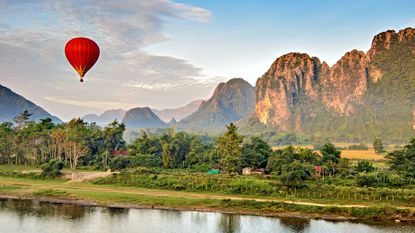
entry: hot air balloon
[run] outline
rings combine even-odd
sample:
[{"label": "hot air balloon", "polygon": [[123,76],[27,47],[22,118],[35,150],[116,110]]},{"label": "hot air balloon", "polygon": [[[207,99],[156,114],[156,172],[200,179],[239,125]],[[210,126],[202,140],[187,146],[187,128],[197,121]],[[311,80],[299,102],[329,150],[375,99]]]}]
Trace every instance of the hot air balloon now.
[{"label": "hot air balloon", "polygon": [[80,82],[83,82],[83,77],[91,67],[95,64],[98,59],[100,52],[98,45],[92,40],[87,38],[81,37],[77,37],[79,38],[74,38],[67,42],[65,49],[65,54],[69,62],[75,70],[76,70],[80,77]]}]

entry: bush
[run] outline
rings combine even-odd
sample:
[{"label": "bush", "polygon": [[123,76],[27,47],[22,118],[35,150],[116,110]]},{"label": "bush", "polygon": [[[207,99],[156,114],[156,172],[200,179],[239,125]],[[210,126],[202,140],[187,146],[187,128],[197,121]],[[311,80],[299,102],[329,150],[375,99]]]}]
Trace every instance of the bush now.
[{"label": "bush", "polygon": [[365,172],[367,173],[372,172],[376,169],[374,168],[372,163],[366,160],[361,160],[363,161],[359,161],[355,167],[355,171],[358,172]]},{"label": "bush", "polygon": [[370,174],[359,174],[357,178],[357,182],[358,186],[365,187],[376,187],[378,183],[377,175],[373,173],[368,173]]},{"label": "bush", "polygon": [[131,157],[127,157],[121,156],[123,157],[116,157],[111,160],[109,164],[109,166],[111,169],[112,170],[121,170],[125,169],[129,167],[132,167],[131,162]]},{"label": "bush", "polygon": [[113,170],[122,170],[127,168],[140,167],[159,167],[161,163],[161,159],[159,157],[152,155],[138,155],[136,156],[124,156],[116,157],[111,160],[109,164],[109,167]]},{"label": "bush", "polygon": [[41,166],[42,171],[42,175],[46,177],[50,177],[54,178],[58,177],[62,175],[61,170],[63,169],[64,165],[63,161],[55,159],[51,160],[49,162],[42,165]]},{"label": "bush", "polygon": [[402,177],[396,174],[393,174],[389,176],[388,182],[390,186],[399,187],[403,186],[407,184],[406,180]]},{"label": "bush", "polygon": [[45,197],[43,196],[52,197],[60,197],[69,196],[70,194],[64,191],[57,190],[53,189],[43,189],[45,190],[41,190],[33,192],[32,195],[36,196]]},{"label": "bush", "polygon": [[360,144],[355,144],[348,146],[348,149],[351,150],[368,150],[369,148],[368,146],[363,143],[358,143]]}]

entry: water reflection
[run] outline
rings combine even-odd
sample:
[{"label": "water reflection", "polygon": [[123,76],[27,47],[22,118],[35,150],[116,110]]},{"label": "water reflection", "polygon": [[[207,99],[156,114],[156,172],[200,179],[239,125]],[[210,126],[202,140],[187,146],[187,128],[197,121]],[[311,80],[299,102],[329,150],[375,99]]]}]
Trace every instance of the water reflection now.
[{"label": "water reflection", "polygon": [[370,224],[343,222],[332,222],[321,220],[312,220],[292,218],[272,218],[229,214],[194,212],[190,211],[177,211],[142,209],[105,208],[80,206],[63,204],[59,205],[54,204],[19,200],[0,200],[0,232],[39,233],[91,233],[194,233],[249,233],[253,232],[270,233],[343,233],[357,232],[374,233],[385,233],[396,232],[411,233],[415,232],[415,225],[390,223],[384,224],[377,222]]},{"label": "water reflection", "polygon": [[295,218],[280,218],[280,224],[293,232],[298,233],[302,233],[306,232],[306,228],[307,230],[310,224],[310,220],[309,219]]},{"label": "water reflection", "polygon": [[17,216],[22,217],[29,215],[45,218],[46,217],[60,217],[67,218],[73,220],[82,219],[86,213],[95,211],[93,209],[88,207],[69,204],[55,204],[43,202],[27,200],[7,200],[3,201],[0,201],[0,208],[8,210],[14,212]]},{"label": "water reflection", "polygon": [[123,217],[128,216],[129,213],[129,209],[123,208],[113,207],[109,207],[107,208],[103,208],[104,212],[108,213],[111,217]]},{"label": "water reflection", "polygon": [[223,214],[220,216],[220,220],[219,227],[221,233],[235,233],[240,232],[240,217],[239,215],[227,214]]}]

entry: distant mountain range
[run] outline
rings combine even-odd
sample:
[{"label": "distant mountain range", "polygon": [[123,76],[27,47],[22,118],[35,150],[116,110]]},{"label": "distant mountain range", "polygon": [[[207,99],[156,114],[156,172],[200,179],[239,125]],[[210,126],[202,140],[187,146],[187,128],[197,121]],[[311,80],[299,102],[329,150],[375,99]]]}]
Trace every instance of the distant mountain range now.
[{"label": "distant mountain range", "polygon": [[[151,109],[152,112],[157,115],[160,119],[166,123],[173,121],[172,123],[179,121],[185,117],[196,111],[200,105],[204,101],[200,100],[195,100],[185,106],[177,108],[166,109],[160,110],[155,109]],[[120,109],[113,109],[111,110],[107,110],[103,112],[103,113],[99,115],[95,114],[88,114],[83,117],[84,121],[89,122],[95,122],[101,126],[105,126],[112,122],[113,120],[117,120],[118,122],[122,122],[125,115],[127,111]],[[136,119],[138,121],[140,120]]]},{"label": "distant mountain range", "polygon": [[88,114],[83,117],[83,120],[87,122],[94,122],[101,126],[105,126],[112,122],[112,121],[116,120],[120,123],[123,119],[126,112],[125,110],[121,109],[111,109],[113,110],[108,110],[99,115],[93,114]]},{"label": "distant mountain range", "polygon": [[0,85],[0,122],[10,122],[14,123],[13,118],[26,110],[33,115],[29,119],[36,121],[46,118],[51,118],[54,123],[61,123],[62,121],[57,117],[52,115],[40,107],[4,86]]},{"label": "distant mountain range", "polygon": [[175,121],[179,121],[188,116],[197,110],[203,101],[204,100],[195,100],[185,106],[177,108],[169,109],[165,109],[161,110],[153,109],[152,110],[155,114],[165,122],[170,122],[174,117]]}]

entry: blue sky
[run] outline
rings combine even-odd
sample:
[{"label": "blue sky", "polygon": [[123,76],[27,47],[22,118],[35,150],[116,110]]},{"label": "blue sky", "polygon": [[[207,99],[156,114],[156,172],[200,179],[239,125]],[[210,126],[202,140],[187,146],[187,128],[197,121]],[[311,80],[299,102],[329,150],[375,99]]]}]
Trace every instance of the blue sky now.
[{"label": "blue sky", "polygon": [[415,26],[415,1],[385,1],[373,0],[351,1],[297,1],[263,0],[221,1],[217,0],[197,1],[180,1],[183,3],[196,5],[212,12],[212,18],[210,22],[203,25],[193,22],[185,22],[174,20],[169,21],[165,31],[171,39],[148,48],[152,53],[173,55],[192,61],[192,63],[205,68],[206,71],[213,75],[242,77],[254,84],[256,79],[265,72],[272,62],[279,56],[289,52],[305,52],[318,57],[332,66],[344,53],[353,49],[368,50],[373,36],[383,31],[390,29],[398,30],[406,27]]},{"label": "blue sky", "polygon": [[[257,78],[263,74],[277,57],[289,52],[304,52],[318,57],[332,66],[345,52],[355,49],[367,51],[373,38],[376,34],[389,29],[398,30],[407,27],[415,27],[415,2],[406,0],[386,1],[363,0],[357,1],[335,1],[223,0],[198,0],[186,1],[160,0],[114,1],[75,0],[67,1],[37,0],[20,1],[0,0],[0,84],[7,86],[65,120],[90,113],[100,113],[107,109],[146,106],[158,108],[169,108],[182,106],[196,99],[206,99],[211,95],[217,83],[235,77],[244,78],[254,85]],[[82,86],[77,80],[75,71],[70,67],[63,54],[63,48],[67,40],[77,36],[87,36],[97,41],[101,49],[101,55],[97,63],[88,73]]]}]

